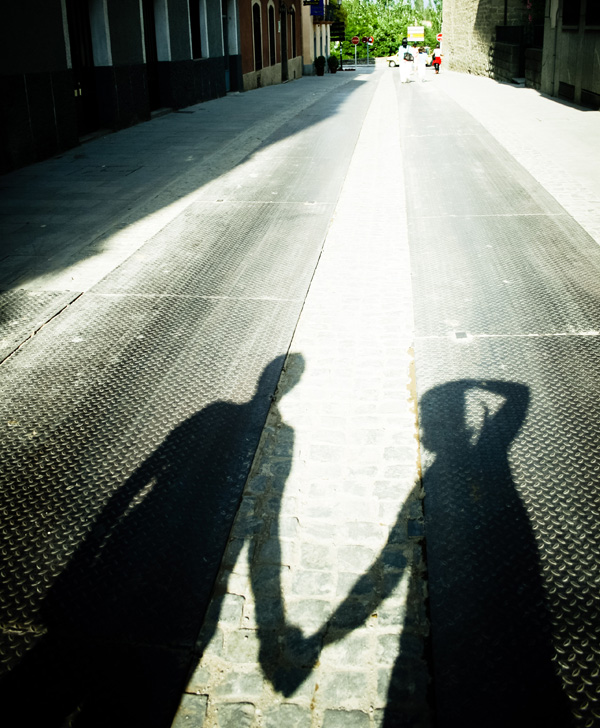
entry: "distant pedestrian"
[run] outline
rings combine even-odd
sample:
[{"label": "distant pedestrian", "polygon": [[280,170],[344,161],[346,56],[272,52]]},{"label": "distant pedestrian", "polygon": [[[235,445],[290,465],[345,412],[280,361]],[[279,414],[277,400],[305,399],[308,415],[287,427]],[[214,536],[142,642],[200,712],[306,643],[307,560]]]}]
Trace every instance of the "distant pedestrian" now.
[{"label": "distant pedestrian", "polygon": [[401,83],[407,83],[410,79],[413,68],[413,63],[414,59],[412,50],[408,44],[407,38],[403,38],[402,43],[399,49],[400,63],[400,77]]},{"label": "distant pedestrian", "polygon": [[427,56],[423,47],[419,47],[418,52],[415,58],[415,62],[417,73],[418,80],[421,82],[425,81],[426,67],[427,60]]},{"label": "distant pedestrian", "polygon": [[441,51],[439,43],[434,50],[433,53],[432,63],[435,69],[435,73],[438,74],[440,66],[442,59]]}]

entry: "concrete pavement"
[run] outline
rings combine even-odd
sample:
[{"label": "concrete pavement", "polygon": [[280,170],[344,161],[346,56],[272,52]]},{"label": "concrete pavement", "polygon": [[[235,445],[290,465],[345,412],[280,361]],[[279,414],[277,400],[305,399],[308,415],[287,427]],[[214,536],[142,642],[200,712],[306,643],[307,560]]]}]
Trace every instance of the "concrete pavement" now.
[{"label": "concrete pavement", "polygon": [[600,115],[595,111],[561,100],[545,96],[534,90],[497,82],[487,78],[450,72],[441,72],[434,80],[444,92],[456,101],[488,130],[527,171],[535,178],[596,241],[600,243],[600,166],[597,162],[600,152]]}]

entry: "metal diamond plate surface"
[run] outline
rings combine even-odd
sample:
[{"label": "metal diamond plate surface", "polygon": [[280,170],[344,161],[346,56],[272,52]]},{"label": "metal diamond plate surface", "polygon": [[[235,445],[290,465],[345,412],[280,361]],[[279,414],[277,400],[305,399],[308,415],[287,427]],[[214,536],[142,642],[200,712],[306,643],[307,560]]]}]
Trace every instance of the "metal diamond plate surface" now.
[{"label": "metal diamond plate surface", "polygon": [[[464,331],[473,334],[502,335],[556,334],[600,331],[600,298],[598,294],[598,271],[600,267],[600,248],[569,215],[548,216],[480,216],[470,215],[438,218],[433,222],[427,218],[412,218],[409,227],[414,255],[413,278],[423,298],[418,321],[420,335],[442,336],[454,331]],[[432,227],[439,245],[432,245]]]},{"label": "metal diamond plate surface", "polygon": [[[407,169],[407,192],[415,300],[417,381],[420,407],[435,697],[438,724],[443,728],[458,726],[595,726],[600,724],[600,391],[600,255],[594,242],[483,129],[446,96],[419,86],[404,93],[402,137],[412,164]],[[424,185],[414,166],[437,157],[434,176]],[[436,126],[421,122],[434,107]]]},{"label": "metal diamond plate surface", "polygon": [[49,320],[80,295],[75,292],[58,292],[13,290],[11,291],[0,291],[0,362]]},{"label": "metal diamond plate surface", "polygon": [[600,393],[600,355],[597,337],[538,337],[519,339],[476,339],[466,343],[444,339],[419,342],[417,361],[425,469],[428,568],[434,636],[436,690],[440,725],[477,725],[479,715],[486,715],[485,725],[570,725],[569,706],[573,707],[577,725],[595,726],[598,719],[600,647],[600,495],[600,421],[596,412]]},{"label": "metal diamond plate surface", "polygon": [[213,203],[201,202],[195,203],[166,229],[157,235],[95,288],[98,292],[147,294],[166,293],[183,296],[202,295],[240,297],[297,298],[304,295],[311,279],[333,206],[321,204],[299,204],[287,205],[222,201]]},{"label": "metal diamond plate surface", "polygon": [[[169,726],[193,659],[193,651],[241,493],[366,109],[373,90],[334,94],[279,131],[251,157],[191,195],[187,209],[108,276],[47,325],[0,368],[0,460],[2,464],[0,492],[0,647],[0,704],[21,710],[33,684],[38,687],[27,717],[36,725],[119,726]],[[353,112],[344,135],[330,118],[352,94]],[[337,158],[335,172],[314,160],[326,149]]]},{"label": "metal diamond plate surface", "polygon": [[[0,409],[2,432],[0,452],[6,486],[0,494],[3,527],[0,546],[5,557],[0,599],[3,627],[10,631],[41,630],[50,623],[84,633],[178,645],[191,644],[221,556],[221,551],[282,363],[278,356],[284,352],[299,311],[299,303],[250,302],[90,295],[65,315],[35,349],[19,351],[2,374],[3,399]],[[264,370],[266,378],[257,390]]]}]

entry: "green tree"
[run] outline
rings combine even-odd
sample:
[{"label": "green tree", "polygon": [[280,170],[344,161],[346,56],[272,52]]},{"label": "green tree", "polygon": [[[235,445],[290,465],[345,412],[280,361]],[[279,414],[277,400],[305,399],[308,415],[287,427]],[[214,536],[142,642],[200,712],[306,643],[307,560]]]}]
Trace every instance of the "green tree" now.
[{"label": "green tree", "polygon": [[[364,37],[373,36],[375,43],[369,50],[370,57],[392,55],[398,51],[402,38],[406,36],[408,27],[416,20],[418,24],[428,20],[431,24],[431,28],[425,26],[425,44],[433,47],[435,43],[435,35],[441,31],[442,0],[430,0],[428,7],[424,7],[424,0],[342,0],[342,6],[346,14],[346,39],[343,50],[349,56],[354,57],[354,47],[348,42],[353,36]],[[366,46],[360,43],[357,50],[360,58],[366,57]]]},{"label": "green tree", "polygon": [[[360,38],[367,36],[373,36],[375,40],[374,46],[369,49],[369,56],[386,56],[397,52],[401,40],[406,34],[406,28],[411,20],[412,9],[410,3],[405,0],[343,0],[343,6],[347,12],[346,31],[347,40],[356,35]],[[366,57],[366,47],[361,43],[357,48],[359,57]],[[348,42],[344,50],[353,57],[354,50]]]}]

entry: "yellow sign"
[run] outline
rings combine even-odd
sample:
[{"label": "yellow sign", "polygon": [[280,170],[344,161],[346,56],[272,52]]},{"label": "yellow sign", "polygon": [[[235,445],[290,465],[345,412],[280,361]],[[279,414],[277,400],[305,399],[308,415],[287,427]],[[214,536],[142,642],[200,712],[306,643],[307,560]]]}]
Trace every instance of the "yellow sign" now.
[{"label": "yellow sign", "polygon": [[424,26],[409,26],[407,29],[407,36],[408,42],[415,42],[424,41]]}]

